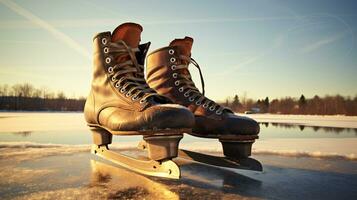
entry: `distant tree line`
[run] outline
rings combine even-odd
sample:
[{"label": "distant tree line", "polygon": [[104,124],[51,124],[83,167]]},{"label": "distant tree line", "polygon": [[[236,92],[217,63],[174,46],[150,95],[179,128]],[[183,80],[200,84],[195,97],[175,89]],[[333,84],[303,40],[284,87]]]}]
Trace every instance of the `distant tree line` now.
[{"label": "distant tree line", "polygon": [[[270,100],[268,97],[261,99],[255,100],[248,98],[246,94],[242,94],[242,98],[235,94],[232,98],[227,98],[225,102],[221,102],[222,105],[230,108],[236,112],[266,113],[287,114],[300,114],[323,115],[344,115],[357,116],[357,95],[353,98],[340,96],[340,95],[320,97],[316,95],[312,98],[307,98],[303,95],[298,98],[288,97]],[[23,84],[16,84],[11,86],[7,85],[0,85],[0,110],[14,110],[37,111],[83,111],[85,101],[85,97],[75,98],[68,98],[63,91],[54,92],[45,87],[40,88],[36,88],[30,84],[25,83]]]},{"label": "distant tree line", "polygon": [[51,91],[45,87],[40,88],[36,88],[30,84],[25,83],[23,84],[16,84],[11,86],[7,85],[0,85],[0,110],[13,110],[36,111],[83,111],[85,100],[85,98],[67,98],[64,92],[60,91],[56,93]]},{"label": "distant tree line", "polygon": [[246,97],[246,95],[244,95],[241,101],[237,94],[232,98],[227,98],[225,102],[221,103],[221,104],[230,108],[236,112],[263,113],[288,114],[299,114],[322,115],[342,115],[357,116],[357,95],[353,98],[349,97],[344,97],[340,95],[320,97],[316,95],[312,98],[307,98],[303,95],[300,96],[300,98],[287,97],[283,98],[270,100],[268,97],[262,99],[254,100]]}]

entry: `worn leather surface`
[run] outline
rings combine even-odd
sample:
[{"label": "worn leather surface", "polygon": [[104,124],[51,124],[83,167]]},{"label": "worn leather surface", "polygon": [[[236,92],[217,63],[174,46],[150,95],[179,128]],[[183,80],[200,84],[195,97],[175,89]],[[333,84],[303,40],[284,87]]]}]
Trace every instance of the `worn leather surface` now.
[{"label": "worn leather surface", "polygon": [[[155,97],[145,103],[141,104],[137,101],[133,101],[121,93],[115,88],[114,83],[110,78],[108,72],[108,67],[114,64],[112,62],[116,62],[110,54],[104,52],[103,50],[106,45],[101,42],[104,37],[110,43],[112,37],[110,32],[104,32],[96,35],[93,41],[93,76],[90,93],[85,104],[84,113],[87,123],[91,125],[98,125],[103,126],[110,130],[117,131],[135,131],[155,129],[162,129],[173,128],[177,129],[182,128],[191,128],[194,123],[194,117],[188,109],[182,106],[170,104],[165,104],[155,101]],[[149,44],[144,44],[139,46],[140,52],[137,53],[138,62],[143,63]],[[111,57],[112,63],[106,64],[105,62],[105,58]]]},{"label": "worn leather surface", "polygon": [[[191,45],[185,41],[185,45],[189,47],[189,51],[187,51],[187,47],[183,48],[180,46],[175,46],[181,40],[177,39],[170,43],[173,45],[156,50],[149,54],[147,58],[146,71],[147,81],[150,87],[156,90],[156,92],[169,98],[175,103],[182,105],[190,109],[195,114],[195,125],[193,131],[196,134],[204,136],[212,135],[217,135],[218,138],[221,135],[255,135],[259,133],[259,124],[254,120],[246,117],[238,116],[228,111],[224,111],[221,115],[216,114],[216,112],[203,107],[203,105],[196,105],[195,101],[191,102],[188,97],[184,97],[184,92],[179,91],[180,86],[176,86],[175,83],[176,79],[173,77],[173,73],[177,73],[177,70],[172,70],[172,65],[176,65],[183,64],[181,59],[179,59],[179,55],[190,55],[191,46],[193,41],[191,41]],[[173,54],[169,54],[169,50],[174,50]],[[175,62],[170,61],[171,58],[175,58]],[[186,71],[180,73],[190,73]]]}]

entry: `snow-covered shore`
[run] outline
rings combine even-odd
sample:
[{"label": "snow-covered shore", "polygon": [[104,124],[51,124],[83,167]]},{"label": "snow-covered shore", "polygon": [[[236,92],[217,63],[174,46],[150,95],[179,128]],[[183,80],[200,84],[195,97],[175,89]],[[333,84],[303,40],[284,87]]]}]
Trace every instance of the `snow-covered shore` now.
[{"label": "snow-covered shore", "polygon": [[[12,132],[35,131],[67,130],[86,130],[87,128],[84,118],[83,113],[73,112],[74,113],[66,112],[62,113],[40,112],[0,112],[0,132]],[[263,123],[273,123],[290,124],[310,126],[345,128],[357,128],[357,116],[328,116],[306,115],[289,115],[267,114],[238,114],[240,115],[249,117]]]},{"label": "snow-covered shore", "polygon": [[291,115],[271,114],[238,114],[240,115],[249,117],[263,123],[273,123],[290,124],[310,126],[328,127],[345,128],[357,128],[357,116],[351,116],[335,115],[329,116],[331,115]]},{"label": "snow-covered shore", "polygon": [[67,130],[86,130],[87,128],[84,118],[83,113],[73,112],[74,113],[66,112],[0,112],[0,132],[15,132],[38,131],[44,131]]}]

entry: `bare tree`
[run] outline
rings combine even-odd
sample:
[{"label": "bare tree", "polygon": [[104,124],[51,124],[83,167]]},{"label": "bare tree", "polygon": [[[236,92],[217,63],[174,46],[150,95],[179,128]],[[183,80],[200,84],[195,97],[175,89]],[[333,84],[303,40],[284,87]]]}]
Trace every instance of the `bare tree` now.
[{"label": "bare tree", "polygon": [[57,94],[57,98],[60,99],[66,99],[66,96],[63,91],[59,91]]},{"label": "bare tree", "polygon": [[5,85],[0,85],[0,96],[7,96],[8,94],[8,88],[7,87],[9,86]]},{"label": "bare tree", "polygon": [[33,93],[34,89],[34,88],[31,84],[25,83],[21,85],[20,86],[20,90],[24,98],[25,97],[31,97]]},{"label": "bare tree", "polygon": [[13,96],[20,97],[24,95],[21,93],[21,85],[20,84],[16,84],[11,87],[13,94]]}]

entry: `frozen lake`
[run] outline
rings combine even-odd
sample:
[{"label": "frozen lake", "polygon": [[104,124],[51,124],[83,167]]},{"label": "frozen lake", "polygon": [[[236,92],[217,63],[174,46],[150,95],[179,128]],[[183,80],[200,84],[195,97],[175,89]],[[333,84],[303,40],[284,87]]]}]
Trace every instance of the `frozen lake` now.
[{"label": "frozen lake", "polygon": [[[124,198],[169,199],[235,199],[239,198],[266,199],[357,199],[357,132],[350,118],[345,119],[339,115],[338,120],[349,123],[347,127],[336,126],[336,121],[325,122],[320,118],[318,123],[324,123],[322,127],[312,123],[308,116],[305,122],[300,116],[297,122],[288,123],[287,118],[273,116],[270,121],[267,115],[256,120],[261,121],[261,130],[260,139],[254,144],[253,157],[261,161],[264,166],[264,173],[218,168],[196,163],[182,163],[183,177],[180,181],[165,180],[143,176],[123,169],[115,165],[92,156],[89,152],[91,141],[91,135],[85,124],[81,113],[0,113],[0,164],[1,168],[0,193],[1,199],[17,198],[22,199],[61,199],[65,198],[74,199]],[[179,147],[217,154],[222,150],[217,140],[196,138],[186,134]],[[137,152],[134,148],[141,138],[140,136],[113,137],[115,149],[122,149],[131,154]]]}]

